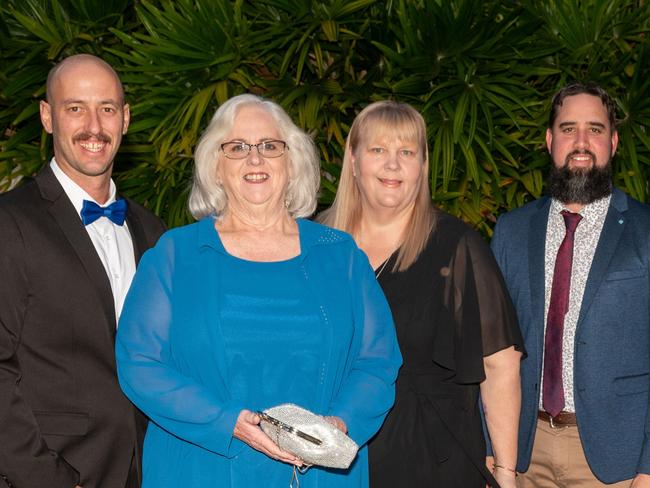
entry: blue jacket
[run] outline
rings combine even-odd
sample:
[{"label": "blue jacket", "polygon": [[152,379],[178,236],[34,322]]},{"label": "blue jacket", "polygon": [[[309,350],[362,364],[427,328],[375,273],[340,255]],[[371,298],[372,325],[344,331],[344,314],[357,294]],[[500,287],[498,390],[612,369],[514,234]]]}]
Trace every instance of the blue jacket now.
[{"label": "blue jacket", "polygon": [[[574,395],[578,429],[587,460],[595,476],[606,484],[633,478],[638,472],[650,474],[650,209],[615,188],[589,274],[582,303],[576,331],[574,357]],[[546,229],[551,198],[543,198],[502,216],[498,221],[492,242],[492,249],[501,268],[518,314],[528,356],[522,363],[522,407],[519,436],[518,471],[526,471],[530,463],[539,404],[544,338],[544,262]]]},{"label": "blue jacket", "polygon": [[[238,275],[222,276],[220,272],[227,254],[216,233],[213,219],[208,217],[197,223],[170,231],[162,236],[157,246],[144,255],[127,298],[118,329],[116,351],[119,379],[124,392],[151,420],[145,441],[143,487],[182,486],[188,488],[262,486],[272,486],[264,476],[272,475],[288,484],[289,476],[281,476],[289,467],[259,455],[232,435],[240,410],[255,408],[232,394],[220,319],[221,282],[241,280]],[[366,257],[357,247],[349,235],[306,220],[299,220],[301,277],[320,319],[315,325],[324,339],[321,346],[322,372],[318,378],[304,378],[318,393],[314,401],[316,413],[342,417],[349,429],[349,434],[361,447],[377,431],[394,400],[394,383],[401,358],[390,311]],[[353,466],[347,471],[312,468],[300,481],[303,487],[343,487],[366,488],[368,481],[366,448],[362,448]],[[283,389],[291,378],[281,378],[264,386],[282,397]],[[259,336],[259,350],[264,351],[265,337]],[[295,374],[300,375],[300,364],[295,364]],[[247,461],[253,458],[259,463],[253,466]],[[247,477],[251,482],[236,481]]]}]

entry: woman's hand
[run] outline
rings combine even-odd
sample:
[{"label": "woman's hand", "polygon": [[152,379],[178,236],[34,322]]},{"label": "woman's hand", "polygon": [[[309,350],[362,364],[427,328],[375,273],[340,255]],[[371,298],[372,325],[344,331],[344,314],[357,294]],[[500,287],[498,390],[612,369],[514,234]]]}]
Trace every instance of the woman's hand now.
[{"label": "woman's hand", "polygon": [[497,467],[495,466],[493,470],[493,475],[496,480],[501,488],[516,488],[516,473],[509,469],[505,469],[501,467]]},{"label": "woman's hand", "polygon": [[324,416],[325,420],[329,423],[333,425],[345,434],[347,434],[347,427],[345,423],[340,417],[334,416]]},{"label": "woman's hand", "polygon": [[503,488],[515,487],[515,468],[517,457],[517,434],[518,430],[521,400],[521,387],[519,371],[521,357],[521,353],[512,346],[485,357],[484,364],[486,378],[480,385],[481,397],[483,404],[483,410],[492,445],[492,450],[498,467],[493,470],[494,476]]},{"label": "woman's hand", "polygon": [[301,459],[292,454],[281,449],[263,432],[259,426],[261,419],[257,414],[248,410],[242,410],[239,415],[233,433],[234,437],[244,442],[254,449],[264,454],[273,459],[300,467],[304,464]]}]

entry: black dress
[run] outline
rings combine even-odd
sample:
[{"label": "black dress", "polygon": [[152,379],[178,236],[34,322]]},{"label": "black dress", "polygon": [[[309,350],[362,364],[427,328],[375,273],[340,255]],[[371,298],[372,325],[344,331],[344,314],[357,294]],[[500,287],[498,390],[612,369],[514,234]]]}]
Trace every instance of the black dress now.
[{"label": "black dress", "polygon": [[380,431],[369,444],[370,488],[422,487],[459,488],[485,488],[485,445],[479,407],[479,384],[484,378],[483,357],[513,345],[523,351],[523,342],[514,310],[500,272],[488,246],[478,234],[456,218],[438,211],[436,225],[425,248],[412,266],[404,272],[391,272],[396,255],[392,256],[377,276],[392,310],[404,362],[397,379],[396,402]]}]

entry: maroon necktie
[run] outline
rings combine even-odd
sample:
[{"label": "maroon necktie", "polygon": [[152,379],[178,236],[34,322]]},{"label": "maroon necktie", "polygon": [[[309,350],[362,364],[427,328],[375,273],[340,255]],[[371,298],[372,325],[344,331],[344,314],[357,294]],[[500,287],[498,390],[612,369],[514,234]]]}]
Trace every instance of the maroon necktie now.
[{"label": "maroon necktie", "polygon": [[561,212],[564,218],[566,227],[566,234],[559,248],[555,262],[550,301],[547,318],[544,351],[543,394],[542,402],[544,410],[552,416],[558,415],[564,407],[565,403],[562,379],[562,350],[564,319],[568,310],[572,267],[574,236],[576,228],[583,216],[565,210]]}]

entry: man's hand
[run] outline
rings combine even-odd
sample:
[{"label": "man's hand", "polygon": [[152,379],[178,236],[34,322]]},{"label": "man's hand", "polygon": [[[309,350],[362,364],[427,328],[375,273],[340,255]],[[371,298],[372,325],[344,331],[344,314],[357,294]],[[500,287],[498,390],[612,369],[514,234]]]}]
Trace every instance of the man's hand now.
[{"label": "man's hand", "polygon": [[633,480],[630,488],[650,488],[650,474],[645,474],[639,473]]}]

